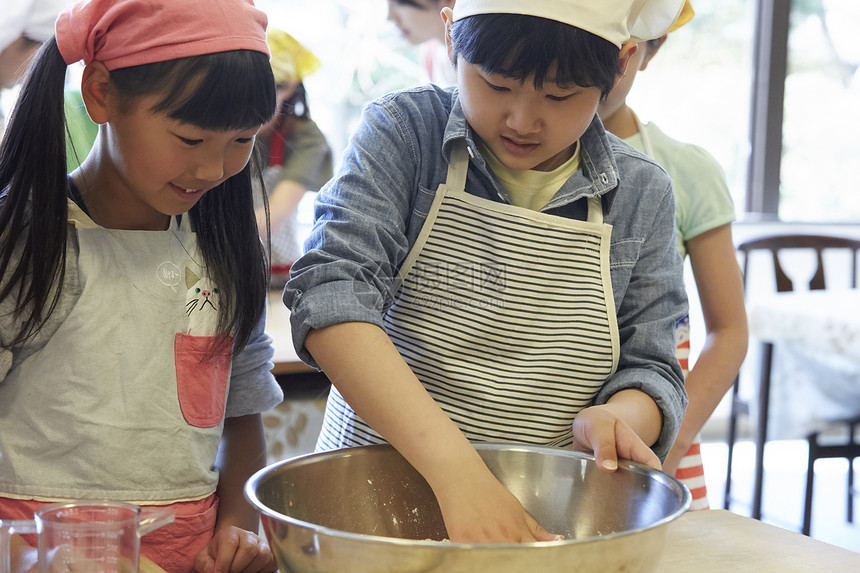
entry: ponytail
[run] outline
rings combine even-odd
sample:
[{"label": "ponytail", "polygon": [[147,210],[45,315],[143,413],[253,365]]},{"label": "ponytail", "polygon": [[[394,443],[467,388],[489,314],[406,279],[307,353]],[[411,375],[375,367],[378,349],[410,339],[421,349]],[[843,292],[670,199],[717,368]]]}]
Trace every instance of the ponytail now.
[{"label": "ponytail", "polygon": [[24,80],[0,146],[0,305],[8,306],[10,300],[15,317],[21,319],[21,329],[16,333],[4,333],[3,346],[9,346],[22,342],[43,324],[55,307],[60,296],[65,268],[65,252],[67,240],[67,196],[64,97],[65,78],[67,67],[57,47],[55,39],[51,38],[40,48]]}]

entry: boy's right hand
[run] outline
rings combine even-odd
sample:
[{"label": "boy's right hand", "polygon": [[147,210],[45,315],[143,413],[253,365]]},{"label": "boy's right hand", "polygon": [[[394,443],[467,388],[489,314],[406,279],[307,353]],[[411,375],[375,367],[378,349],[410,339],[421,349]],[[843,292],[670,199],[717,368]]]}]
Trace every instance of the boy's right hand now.
[{"label": "boy's right hand", "polygon": [[470,472],[458,472],[456,477],[434,490],[440,506],[450,541],[457,543],[515,543],[560,540],[561,536],[549,533],[534,520],[524,509],[516,497],[506,488],[485,468],[478,468]]},{"label": "boy's right hand", "polygon": [[541,528],[528,516],[520,503],[492,474],[464,434],[428,393],[394,345],[387,333],[378,326],[364,322],[347,322],[309,331],[305,346],[344,398],[361,418],[392,444],[429,483],[439,503],[450,540],[459,543],[504,543],[550,541],[557,538]]}]

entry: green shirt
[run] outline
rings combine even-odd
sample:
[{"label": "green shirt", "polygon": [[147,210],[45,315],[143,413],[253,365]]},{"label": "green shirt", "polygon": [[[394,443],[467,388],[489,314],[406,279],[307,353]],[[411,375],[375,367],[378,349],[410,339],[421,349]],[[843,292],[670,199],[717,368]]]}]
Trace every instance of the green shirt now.
[{"label": "green shirt", "polygon": [[98,125],[91,120],[84,105],[80,90],[65,90],[64,103],[68,132],[66,138],[67,173],[71,172],[78,167],[88,154],[90,150],[98,132]]}]

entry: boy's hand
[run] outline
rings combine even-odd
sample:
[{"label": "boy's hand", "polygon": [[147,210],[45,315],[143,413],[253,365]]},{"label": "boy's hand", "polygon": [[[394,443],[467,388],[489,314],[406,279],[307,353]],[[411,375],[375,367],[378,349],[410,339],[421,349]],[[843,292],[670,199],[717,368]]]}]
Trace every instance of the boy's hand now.
[{"label": "boy's hand", "polygon": [[547,532],[532,517],[527,514],[517,498],[500,483],[487,469],[483,468],[470,475],[458,474],[456,478],[435,492],[440,506],[450,541],[458,543],[513,543],[558,540],[562,537]]},{"label": "boy's hand", "polygon": [[230,526],[217,531],[206,547],[196,555],[194,565],[196,570],[201,573],[255,573],[259,572],[272,573],[278,569],[273,555],[267,542],[252,532],[234,526]]},{"label": "boy's hand", "polygon": [[638,462],[658,470],[662,469],[660,461],[656,455],[628,425],[617,416],[613,409],[606,405],[587,407],[578,413],[573,423],[573,448],[582,451],[593,452],[598,465],[604,470],[613,471],[618,468],[618,457]]}]

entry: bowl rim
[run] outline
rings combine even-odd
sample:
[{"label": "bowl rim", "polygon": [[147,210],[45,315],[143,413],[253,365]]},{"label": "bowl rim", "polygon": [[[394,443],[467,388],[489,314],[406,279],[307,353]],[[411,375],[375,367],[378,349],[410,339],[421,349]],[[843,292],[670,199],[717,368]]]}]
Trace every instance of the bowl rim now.
[{"label": "bowl rim", "polygon": [[[316,524],[285,515],[264,505],[255,492],[263,478],[275,473],[283,466],[303,465],[333,455],[360,455],[365,451],[386,449],[397,450],[388,443],[382,443],[303,454],[272,463],[254,473],[246,482],[244,492],[246,499],[263,515],[311,530],[316,534],[342,539],[409,546],[427,546],[456,549],[495,549],[519,547],[541,547],[578,544],[618,538],[658,529],[684,514],[692,505],[692,495],[688,487],[675,477],[635,461],[620,459],[618,469],[643,474],[649,474],[664,486],[677,490],[681,498],[681,502],[676,510],[645,527],[580,538],[516,543],[465,543],[407,539],[350,532]],[[475,450],[495,450],[536,452],[588,460],[596,463],[593,455],[568,448],[511,443],[473,442]]]}]

